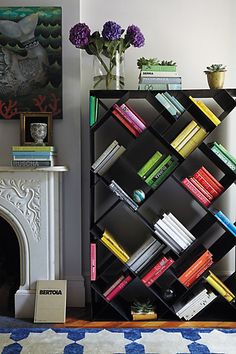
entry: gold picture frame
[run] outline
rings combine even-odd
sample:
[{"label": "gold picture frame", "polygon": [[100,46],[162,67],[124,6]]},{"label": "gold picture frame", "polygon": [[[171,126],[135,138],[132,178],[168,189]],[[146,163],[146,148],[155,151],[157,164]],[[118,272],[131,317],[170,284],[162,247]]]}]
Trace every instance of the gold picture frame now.
[{"label": "gold picture frame", "polygon": [[21,112],[20,117],[20,144],[23,145],[35,145],[34,140],[31,135],[30,130],[30,124],[33,123],[46,123],[47,125],[47,134],[44,140],[44,145],[52,146],[53,145],[52,124],[52,112]]}]

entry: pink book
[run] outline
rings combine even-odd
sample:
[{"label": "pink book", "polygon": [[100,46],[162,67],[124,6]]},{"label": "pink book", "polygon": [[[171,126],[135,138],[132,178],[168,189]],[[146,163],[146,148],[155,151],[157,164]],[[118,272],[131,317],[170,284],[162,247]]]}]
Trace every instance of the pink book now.
[{"label": "pink book", "polygon": [[211,192],[208,192],[200,182],[193,177],[190,177],[189,179],[201,192],[203,194],[211,201],[215,198],[209,193]]},{"label": "pink book", "polygon": [[124,275],[121,275],[107,290],[103,293],[103,297],[104,296],[106,297],[117,285],[121,283],[121,281],[125,278]]},{"label": "pink book", "polygon": [[129,129],[132,134],[137,137],[138,135],[139,137],[140,132],[124,118],[124,116],[120,114],[121,113],[117,110],[115,108],[112,112],[120,121],[121,122],[122,122],[125,127]]},{"label": "pink book", "polygon": [[224,188],[220,182],[207,170],[203,165],[200,169],[201,170],[217,185],[223,192]]},{"label": "pink book", "polygon": [[211,203],[200,191],[188,178],[185,178],[182,182],[183,185],[198,199],[201,203],[207,207],[209,207]]},{"label": "pink book", "polygon": [[125,120],[129,122],[131,125],[132,126],[140,133],[144,130],[137,124],[136,123],[133,119],[129,117],[123,109],[121,109],[121,107],[116,104],[113,105],[113,106],[115,109],[116,110],[123,116]]},{"label": "pink book", "polygon": [[214,198],[216,198],[220,193],[214,189],[212,185],[197,171],[193,176],[193,178],[194,178],[210,193],[211,193]]},{"label": "pink book", "polygon": [[121,281],[121,283],[116,286],[106,297],[107,301],[111,301],[127,284],[132,280],[132,278],[129,274],[125,279]]},{"label": "pink book", "polygon": [[96,279],[96,243],[91,243],[90,246],[90,269],[91,281],[95,281]]},{"label": "pink book", "polygon": [[146,125],[142,118],[135,112],[134,111],[131,107],[126,104],[122,104],[120,107],[128,117],[134,121],[142,130],[146,129]]},{"label": "pink book", "polygon": [[148,287],[150,287],[153,283],[154,282],[171,266],[172,263],[173,265],[174,261],[173,259],[169,259],[165,265],[159,270],[154,274],[151,277],[147,282],[146,285]]}]

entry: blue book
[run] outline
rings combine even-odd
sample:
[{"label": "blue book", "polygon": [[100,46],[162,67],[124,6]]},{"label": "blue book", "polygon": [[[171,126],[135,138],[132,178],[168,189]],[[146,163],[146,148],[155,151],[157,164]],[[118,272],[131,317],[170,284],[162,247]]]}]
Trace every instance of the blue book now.
[{"label": "blue book", "polygon": [[49,156],[47,157],[51,156],[54,156],[55,154],[55,152],[39,151],[15,151],[11,153],[13,154],[11,155],[16,156]]},{"label": "blue book", "polygon": [[181,113],[182,113],[186,110],[185,109],[182,105],[175,97],[171,95],[167,92],[162,93],[176,106]]},{"label": "blue book", "polygon": [[171,105],[167,99],[159,93],[155,96],[156,98],[169,112],[176,120],[178,117],[177,110],[172,106],[174,105]]},{"label": "blue book", "polygon": [[228,230],[232,232],[235,237],[236,235],[236,227],[228,218],[228,217],[223,214],[222,211],[219,211],[214,214],[217,219],[222,222],[222,223]]}]

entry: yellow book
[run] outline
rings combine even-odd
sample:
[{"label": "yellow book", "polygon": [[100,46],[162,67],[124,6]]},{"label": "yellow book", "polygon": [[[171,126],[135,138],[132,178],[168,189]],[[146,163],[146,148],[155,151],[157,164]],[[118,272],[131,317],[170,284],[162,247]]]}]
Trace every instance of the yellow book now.
[{"label": "yellow book", "polygon": [[110,241],[103,236],[101,239],[101,240],[110,251],[118,258],[124,263],[125,263],[129,260],[129,256],[128,255],[126,256],[121,252],[120,252],[118,248],[117,248],[111,243],[110,242]]},{"label": "yellow book", "polygon": [[177,136],[171,143],[171,144],[173,148],[177,148],[177,147],[186,137],[197,125],[197,124],[193,119]]},{"label": "yellow book", "polygon": [[126,257],[130,257],[129,256],[122,246],[116,242],[116,241],[109,231],[106,228],[103,233],[103,237],[104,237],[115,247]]},{"label": "yellow book", "polygon": [[195,100],[192,96],[189,96],[189,97],[198,107],[217,127],[221,122],[215,114],[201,101],[199,101]]},{"label": "yellow book", "polygon": [[219,284],[209,275],[206,279],[207,282],[221,295],[229,302],[230,302],[235,298],[230,294]]},{"label": "yellow book", "polygon": [[205,137],[206,137],[207,133],[204,128],[200,128],[197,132],[191,139],[191,140],[187,142],[184,146],[184,147],[179,150],[179,154],[185,158],[202,142]]},{"label": "yellow book", "polygon": [[231,295],[232,298],[235,298],[235,296],[227,286],[216,276],[213,272],[209,271],[210,275],[208,276],[214,281],[223,289],[230,295]]}]

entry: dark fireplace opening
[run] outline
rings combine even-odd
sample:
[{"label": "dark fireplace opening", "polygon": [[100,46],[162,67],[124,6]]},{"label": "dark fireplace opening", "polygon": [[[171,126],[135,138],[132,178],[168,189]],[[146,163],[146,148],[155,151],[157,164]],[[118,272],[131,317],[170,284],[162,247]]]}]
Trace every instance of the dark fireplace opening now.
[{"label": "dark fireplace opening", "polygon": [[18,240],[16,234],[11,226],[4,218],[0,217],[0,315],[14,315],[14,296],[20,285],[20,253]]}]

